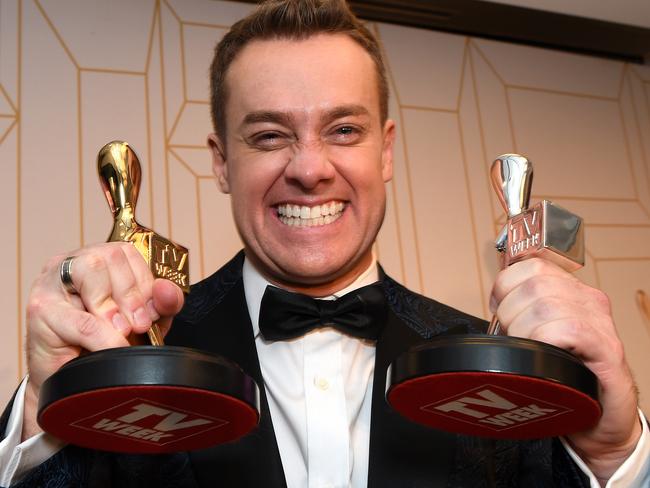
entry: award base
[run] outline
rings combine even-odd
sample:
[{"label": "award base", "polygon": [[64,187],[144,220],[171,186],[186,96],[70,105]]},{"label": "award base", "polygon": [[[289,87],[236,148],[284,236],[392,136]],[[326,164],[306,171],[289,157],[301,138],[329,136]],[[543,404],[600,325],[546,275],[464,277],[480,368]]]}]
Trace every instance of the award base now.
[{"label": "award base", "polygon": [[45,431],[72,444],[93,449],[127,453],[164,453],[200,449],[235,440],[255,428],[259,419],[259,391],[256,383],[234,363],[222,357],[183,347],[130,346],[90,353],[70,361],[43,383],[40,393],[38,423]]},{"label": "award base", "polygon": [[526,439],[552,437],[587,430],[597,423],[602,413],[598,398],[598,382],[596,376],[575,356],[559,348],[537,341],[503,336],[481,335],[452,335],[434,339],[429,343],[402,354],[389,366],[387,382],[387,399],[392,408],[414,422],[444,431],[484,437],[507,439]]}]

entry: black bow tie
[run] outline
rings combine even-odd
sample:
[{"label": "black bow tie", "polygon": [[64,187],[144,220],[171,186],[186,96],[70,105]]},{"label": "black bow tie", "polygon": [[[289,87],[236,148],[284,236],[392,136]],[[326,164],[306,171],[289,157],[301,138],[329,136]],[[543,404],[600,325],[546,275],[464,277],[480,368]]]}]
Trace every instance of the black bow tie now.
[{"label": "black bow tie", "polygon": [[330,326],[355,337],[376,340],[384,323],[386,311],[386,304],[383,288],[379,282],[355,290],[335,300],[318,300],[302,294],[289,292],[273,286],[267,286],[261,304],[259,323],[260,331],[265,339],[274,341],[291,339],[302,336],[315,328]]}]

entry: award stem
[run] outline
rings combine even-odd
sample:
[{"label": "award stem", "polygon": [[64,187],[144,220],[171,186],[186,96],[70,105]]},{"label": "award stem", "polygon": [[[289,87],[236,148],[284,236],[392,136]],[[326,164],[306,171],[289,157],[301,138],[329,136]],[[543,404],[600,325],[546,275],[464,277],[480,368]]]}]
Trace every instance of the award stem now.
[{"label": "award stem", "polygon": [[151,345],[156,346],[160,346],[164,345],[163,337],[158,324],[154,323],[151,327],[147,332],[148,337]]},{"label": "award stem", "polygon": [[488,335],[500,335],[501,327],[500,323],[497,317],[496,312],[492,317],[491,321],[488,327],[487,332]]},{"label": "award stem", "polygon": [[[498,157],[493,163],[490,171],[491,181],[500,202],[506,212],[508,220],[496,239],[495,245],[499,254],[507,255],[510,238],[508,230],[512,218],[527,211],[529,204],[533,175],[533,168],[531,162],[525,157],[515,154],[505,154]],[[495,312],[486,331],[488,335],[500,335],[501,326]],[[509,265],[509,261],[505,258],[504,262],[505,266]]]}]

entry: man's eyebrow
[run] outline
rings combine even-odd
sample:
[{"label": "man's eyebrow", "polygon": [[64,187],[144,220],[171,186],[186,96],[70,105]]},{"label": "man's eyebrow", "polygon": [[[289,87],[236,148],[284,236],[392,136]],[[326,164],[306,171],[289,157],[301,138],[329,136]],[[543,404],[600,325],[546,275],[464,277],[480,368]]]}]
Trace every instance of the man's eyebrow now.
[{"label": "man's eyebrow", "polygon": [[326,111],[322,118],[324,122],[328,123],[335,120],[349,116],[359,116],[370,115],[368,109],[362,105],[350,104],[352,105],[347,105],[339,106],[335,107],[330,110]]},{"label": "man's eyebrow", "polygon": [[[283,125],[291,125],[294,119],[290,114],[282,111],[262,110],[247,113],[242,121],[242,125],[249,125],[257,123],[277,123]],[[321,118],[323,122],[328,123],[335,120],[349,116],[362,116],[369,115],[368,109],[362,105],[351,104],[334,107],[326,111]]]},{"label": "man's eyebrow", "polygon": [[276,123],[283,125],[290,125],[292,118],[288,113],[277,111],[266,111],[256,111],[246,114],[241,125],[246,125],[265,122]]}]

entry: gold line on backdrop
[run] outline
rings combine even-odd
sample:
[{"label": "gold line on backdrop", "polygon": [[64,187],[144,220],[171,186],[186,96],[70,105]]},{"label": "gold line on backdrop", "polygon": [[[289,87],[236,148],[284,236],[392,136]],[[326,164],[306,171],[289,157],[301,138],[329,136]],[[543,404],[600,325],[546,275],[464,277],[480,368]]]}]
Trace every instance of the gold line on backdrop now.
[{"label": "gold line on backdrop", "polygon": [[466,65],[470,62],[469,57],[469,39],[466,39],[463,57],[461,74],[460,78],[461,82],[457,104],[457,111],[458,113],[456,117],[458,130],[460,139],[460,148],[462,156],[466,190],[469,201],[469,206],[470,210],[469,214],[474,246],[474,256],[479,282],[483,315],[486,316],[490,313],[487,306],[487,294],[484,288],[483,281],[483,276],[480,255],[478,234],[476,226],[476,218],[474,210],[475,206],[470,185],[468,163],[466,153],[465,142],[460,115],[460,108],[462,100],[463,88],[465,81],[465,71]]}]

